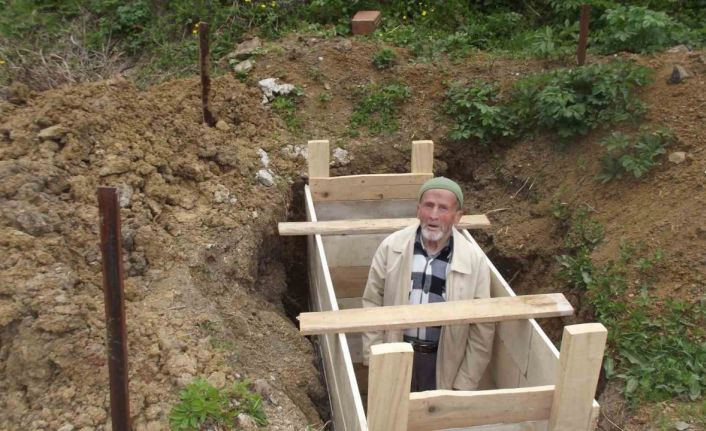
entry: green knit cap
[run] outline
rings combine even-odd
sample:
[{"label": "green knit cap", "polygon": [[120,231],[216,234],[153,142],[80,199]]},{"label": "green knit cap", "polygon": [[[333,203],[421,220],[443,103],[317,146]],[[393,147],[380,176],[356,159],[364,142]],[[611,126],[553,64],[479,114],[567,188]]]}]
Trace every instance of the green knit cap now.
[{"label": "green knit cap", "polygon": [[423,194],[427,191],[431,189],[442,189],[450,191],[456,196],[458,204],[458,209],[462,209],[464,200],[463,199],[463,193],[461,187],[455,182],[445,177],[436,177],[428,180],[422,185],[419,191],[418,196],[418,201],[421,201]]}]

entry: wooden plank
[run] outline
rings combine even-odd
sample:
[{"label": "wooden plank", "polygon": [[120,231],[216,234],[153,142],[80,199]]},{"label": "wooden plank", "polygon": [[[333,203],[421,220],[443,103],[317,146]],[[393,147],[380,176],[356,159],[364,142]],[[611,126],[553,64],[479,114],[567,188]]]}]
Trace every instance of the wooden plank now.
[{"label": "wooden plank", "polygon": [[532,317],[552,317],[573,315],[573,308],[562,294],[529,295],[501,298],[488,298],[428,304],[392,306],[342,310],[334,312],[315,312],[301,313],[299,317],[301,334],[308,335],[326,333],[364,332],[432,326],[494,322],[507,320],[524,319]]},{"label": "wooden plank", "polygon": [[364,219],[410,217],[415,217],[417,209],[417,201],[416,196],[412,199],[392,199],[381,201],[360,200],[342,201],[319,201],[315,203],[317,215],[319,221],[348,219]]},{"label": "wooden plank", "polygon": [[412,141],[412,149],[411,172],[414,173],[433,173],[434,149],[434,142],[429,140]]},{"label": "wooden plank", "polygon": [[409,413],[409,431],[427,431],[443,429],[502,423],[512,423],[548,419],[554,391],[553,385],[528,388],[501,389],[484,391],[463,391],[437,390],[410,394]]},{"label": "wooden plank", "polygon": [[309,183],[314,201],[337,201],[360,200],[405,199],[416,198],[420,187],[425,181],[432,177],[432,174],[377,174],[346,176],[326,178],[310,177]]},{"label": "wooden plank", "polygon": [[409,343],[386,343],[372,346],[370,356],[368,399],[368,426],[371,431],[407,431],[408,407],[410,400],[410,390],[412,373],[413,349]]},{"label": "wooden plank", "polygon": [[336,267],[330,268],[331,277],[336,295],[339,301],[348,298],[357,298],[362,297],[369,273],[369,266],[356,266],[354,267]]},{"label": "wooden plank", "polygon": [[310,179],[316,177],[329,177],[329,140],[310,140],[308,143],[308,174]]},{"label": "wooden plank", "polygon": [[[318,337],[324,365],[324,371],[329,392],[335,429],[340,430],[363,431],[368,430],[365,415],[356,380],[345,334],[328,334]],[[337,310],[338,308],[332,285],[322,239],[320,235],[314,235],[308,237],[309,243],[310,279],[312,293],[312,304],[316,309],[327,310]],[[309,189],[305,186],[305,191],[307,218],[316,221],[316,216]]]},{"label": "wooden plank", "polygon": [[588,323],[564,327],[560,357],[560,366],[549,419],[549,431],[568,430],[589,430],[592,425],[591,421],[593,407],[592,403],[595,393],[601,367],[607,335],[607,329],[600,323]]},{"label": "wooden plank", "polygon": [[[417,222],[418,218],[392,218],[388,219],[364,219],[352,220],[352,219],[329,221],[315,222],[282,222],[278,223],[279,236],[292,236],[318,234],[323,235],[351,235],[370,234],[391,233],[411,225]],[[490,222],[486,215],[481,214],[477,215],[463,215],[456,227],[459,229],[484,229],[490,227]]]}]

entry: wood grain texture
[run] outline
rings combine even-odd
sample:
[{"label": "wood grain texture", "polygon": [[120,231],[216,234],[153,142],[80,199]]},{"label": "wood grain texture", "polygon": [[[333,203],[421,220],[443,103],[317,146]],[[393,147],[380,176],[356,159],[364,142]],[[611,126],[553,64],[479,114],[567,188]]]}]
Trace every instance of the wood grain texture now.
[{"label": "wood grain texture", "polygon": [[408,417],[407,413],[410,400],[410,390],[412,373],[413,349],[409,343],[388,343],[371,346],[368,386],[368,426],[370,431],[407,431],[407,425]]},{"label": "wood grain texture", "polygon": [[314,201],[378,200],[389,199],[416,199],[420,186],[427,180],[432,177],[432,174],[377,174],[346,176],[324,178],[310,177],[309,183]]},{"label": "wood grain texture", "polygon": [[574,310],[563,294],[553,294],[529,295],[500,298],[490,298],[427,304],[394,306],[341,310],[334,312],[317,312],[301,313],[299,317],[301,334],[307,335],[331,333],[362,332],[420,327],[478,323],[544,317],[571,316]]},{"label": "wood grain texture", "polygon": [[433,141],[427,140],[412,141],[412,149],[411,172],[414,173],[433,173],[434,149],[434,145]]},{"label": "wood grain texture", "polygon": [[308,170],[309,178],[320,177],[329,177],[329,140],[310,140],[308,143]]}]

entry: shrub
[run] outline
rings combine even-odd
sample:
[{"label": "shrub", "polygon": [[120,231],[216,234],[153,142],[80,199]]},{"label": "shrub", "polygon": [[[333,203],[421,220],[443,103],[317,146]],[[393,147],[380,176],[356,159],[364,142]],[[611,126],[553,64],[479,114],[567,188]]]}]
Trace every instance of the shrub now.
[{"label": "shrub", "polygon": [[604,28],[596,34],[597,43],[602,53],[611,53],[621,51],[625,51],[642,53],[651,52],[662,49],[677,43],[685,41],[686,37],[686,28],[671,18],[663,12],[657,12],[641,6],[625,6],[621,5],[607,11],[602,19],[605,21]]},{"label": "shrub", "polygon": [[169,417],[171,429],[175,431],[188,431],[204,429],[204,425],[209,424],[216,427],[233,425],[235,419],[240,413],[244,413],[252,417],[259,426],[267,425],[267,420],[262,408],[262,400],[259,394],[251,393],[248,388],[250,384],[248,380],[236,381],[232,387],[220,390],[214,387],[205,379],[199,378],[188,384],[180,394],[180,402],[173,407]]},{"label": "shrub", "polygon": [[380,133],[385,132],[390,133],[398,129],[396,116],[398,107],[405,99],[410,98],[411,92],[410,87],[397,83],[380,86],[366,86],[360,89],[356,96],[360,99],[351,118],[350,126],[352,130],[365,125],[372,133]]},{"label": "shrub", "polygon": [[507,109],[500,105],[497,86],[480,81],[475,81],[473,85],[465,87],[458,85],[452,86],[445,92],[446,99],[443,106],[445,112],[454,118],[455,122],[450,132],[449,137],[454,140],[468,139],[475,136],[481,144],[486,145],[493,139],[503,136],[508,136],[512,134],[511,121]]},{"label": "shrub", "polygon": [[393,66],[396,62],[396,56],[395,52],[391,49],[387,48],[382,48],[376,52],[373,56],[372,62],[375,67],[379,70],[387,69]]},{"label": "shrub", "polygon": [[531,76],[516,83],[512,97],[511,106],[521,125],[526,131],[538,128],[557,133],[562,139],[585,134],[600,125],[613,123],[640,116],[644,111],[644,105],[634,94],[635,89],[651,81],[651,71],[647,68],[624,62],[615,62],[608,64],[597,64],[568,69],[560,69],[549,73]]},{"label": "shrub", "polygon": [[634,178],[639,179],[658,163],[657,157],[666,152],[665,147],[675,139],[673,133],[667,129],[661,129],[654,132],[646,130],[641,131],[636,141],[632,143],[628,136],[619,132],[615,132],[599,143],[607,150],[601,161],[602,167],[597,178],[604,183],[620,178],[627,174],[631,174]]}]

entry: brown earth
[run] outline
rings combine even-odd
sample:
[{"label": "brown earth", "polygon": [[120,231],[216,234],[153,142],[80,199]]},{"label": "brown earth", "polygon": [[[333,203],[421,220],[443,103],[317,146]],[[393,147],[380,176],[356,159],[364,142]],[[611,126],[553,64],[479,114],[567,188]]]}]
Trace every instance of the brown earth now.
[{"label": "brown earth", "polygon": [[[273,393],[265,406],[273,429],[321,428],[327,396],[321,384],[311,343],[300,336],[287,314],[303,307],[302,242],[280,240],[275,222],[297,216],[306,161],[284,148],[288,145],[304,146],[307,139],[327,139],[351,153],[352,163],[334,167],[333,174],[409,171],[410,141],[427,138],[436,141],[435,173],[460,179],[467,195],[466,213],[490,212],[494,227],[478,236],[490,256],[519,294],[560,290],[554,256],[563,252],[560,223],[551,216],[551,200],[590,205],[607,234],[592,256],[601,262],[616,258],[620,241],[641,242],[666,251],[654,288],[659,295],[692,300],[703,298],[706,273],[706,165],[704,119],[705,96],[703,53],[677,52],[632,58],[656,70],[656,81],[641,94],[649,106],[646,124],[667,126],[676,133],[677,143],[667,151],[686,151],[686,161],[678,165],[666,162],[642,181],[626,180],[603,185],[595,180],[602,151],[598,142],[609,130],[599,130],[563,148],[545,136],[490,150],[448,142],[449,122],[440,109],[447,81],[478,79],[498,81],[503,88],[526,74],[562,65],[558,63],[501,58],[479,53],[462,62],[413,63],[404,50],[397,51],[401,61],[389,71],[376,71],[369,60],[379,47],[370,42],[347,39],[322,39],[298,36],[269,45],[244,83],[228,75],[215,79],[212,87],[214,114],[225,123],[215,130],[200,124],[199,82],[195,79],[174,81],[142,91],[123,78],[37,93],[12,89],[7,102],[0,102],[0,248],[0,429],[107,429],[108,406],[96,186],[119,186],[125,200],[122,210],[130,365],[131,410],[137,430],[167,429],[169,408],[177,401],[179,388],[198,375],[221,385],[240,377],[263,380]],[[373,137],[364,130],[353,139],[347,131],[356,89],[368,83],[397,81],[412,87],[412,97],[401,107],[398,132]],[[298,106],[302,129],[291,131],[261,100],[256,80],[273,77],[302,86],[305,94]],[[626,412],[614,386],[605,391],[604,412],[623,430],[646,429],[640,413]],[[268,188],[254,178],[262,167],[258,149],[267,151],[276,182]],[[674,63],[682,64],[694,75],[678,86],[664,83]],[[590,311],[580,307],[580,296],[566,292],[579,310],[577,319],[590,319]],[[565,321],[544,325],[554,338]],[[638,126],[620,125],[621,130],[636,130]],[[604,419],[602,429],[613,429]]]}]

